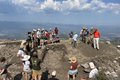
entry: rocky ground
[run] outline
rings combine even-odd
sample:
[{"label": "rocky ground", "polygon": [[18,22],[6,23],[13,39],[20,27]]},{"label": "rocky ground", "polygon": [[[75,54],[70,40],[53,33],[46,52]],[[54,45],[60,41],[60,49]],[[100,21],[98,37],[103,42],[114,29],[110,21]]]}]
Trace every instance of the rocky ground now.
[{"label": "rocky ground", "polygon": [[[97,67],[101,70],[99,71],[103,71],[107,77],[106,79],[101,78],[100,80],[119,80],[120,78],[120,50],[119,50],[111,44],[106,44],[105,42],[101,42],[100,45],[100,50],[93,49],[91,46],[92,45],[85,44],[81,42],[78,42],[77,44],[77,48],[72,48],[72,46],[65,40],[66,41],[61,41],[61,43],[56,43],[48,45],[42,49],[40,49],[38,50],[39,58],[43,60],[42,64],[41,65],[43,73],[47,74],[49,78],[52,71],[55,70],[57,71],[57,75],[56,77],[60,80],[66,80],[67,78],[67,72],[69,68],[69,58],[73,56],[77,57],[79,63],[82,64],[87,63],[91,61],[95,62]],[[20,41],[5,41],[5,42],[1,40],[0,43],[0,57],[5,56],[7,58],[7,62],[12,63],[12,65],[10,65],[8,69],[14,78],[14,80],[21,80],[21,76],[22,77],[20,73],[21,73],[21,63],[17,57],[16,56],[17,53],[19,49]],[[82,67],[79,68],[79,74],[78,72],[77,79],[75,80],[79,80],[81,76],[86,76],[89,74],[84,73]],[[45,72],[46,68],[50,71],[49,72]],[[44,74],[43,75],[44,77]]]}]

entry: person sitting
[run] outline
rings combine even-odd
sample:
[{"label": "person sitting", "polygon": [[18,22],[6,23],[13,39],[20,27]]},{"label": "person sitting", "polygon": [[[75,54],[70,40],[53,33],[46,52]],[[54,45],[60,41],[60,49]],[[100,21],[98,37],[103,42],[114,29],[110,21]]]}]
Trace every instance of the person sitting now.
[{"label": "person sitting", "polygon": [[1,57],[0,60],[1,64],[0,62],[0,75],[2,76],[2,80],[11,80],[12,78],[10,74],[7,69],[9,68],[7,66],[10,64],[6,63],[6,58],[5,57]]},{"label": "person sitting", "polygon": [[98,74],[98,70],[95,66],[93,62],[90,62],[89,65],[91,69],[90,73],[89,74],[89,79],[95,79],[96,78]]},{"label": "person sitting", "polygon": [[77,61],[76,57],[72,57],[70,60],[72,61],[70,61],[71,65],[70,68],[68,72],[68,80],[70,79],[70,76],[72,76],[73,80],[75,80],[75,77],[78,72],[78,69],[76,68],[80,67],[80,66]]}]

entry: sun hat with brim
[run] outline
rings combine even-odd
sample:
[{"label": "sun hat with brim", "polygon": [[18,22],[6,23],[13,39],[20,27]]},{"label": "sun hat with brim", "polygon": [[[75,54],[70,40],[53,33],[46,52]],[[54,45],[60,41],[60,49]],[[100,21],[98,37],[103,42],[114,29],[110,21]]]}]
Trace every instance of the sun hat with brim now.
[{"label": "sun hat with brim", "polygon": [[24,48],[26,43],[26,40],[22,40],[20,47],[20,48]]},{"label": "sun hat with brim", "polygon": [[83,28],[82,26],[82,29],[86,29],[85,25]]},{"label": "sun hat with brim", "polygon": [[72,63],[73,63],[77,62],[77,58],[75,57],[73,57],[70,59]]},{"label": "sun hat with brim", "polygon": [[56,76],[56,71],[53,71],[51,75],[54,76]]},{"label": "sun hat with brim", "polygon": [[91,69],[92,69],[96,68],[93,62],[90,62],[89,65]]},{"label": "sun hat with brim", "polygon": [[30,59],[30,56],[28,55],[24,55],[22,61],[26,61]]}]

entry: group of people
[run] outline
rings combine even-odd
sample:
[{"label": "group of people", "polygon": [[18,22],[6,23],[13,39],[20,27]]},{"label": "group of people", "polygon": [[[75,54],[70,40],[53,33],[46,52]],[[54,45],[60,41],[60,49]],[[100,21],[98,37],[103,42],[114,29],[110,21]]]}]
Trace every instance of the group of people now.
[{"label": "group of people", "polygon": [[23,40],[20,46],[20,48],[17,54],[17,57],[19,57],[22,63],[22,69],[23,67],[22,71],[23,69],[24,80],[41,80],[41,74],[42,74],[40,65],[42,61],[39,59],[37,49],[42,47],[46,45],[46,44],[50,44],[55,42],[59,42],[58,35],[59,31],[57,27],[55,27],[52,31],[51,27],[49,31],[44,29],[43,27],[43,29],[39,29],[39,27],[37,30],[35,29],[34,28],[32,32],[28,32],[28,36],[26,40]]},{"label": "group of people", "polygon": [[[21,63],[22,70],[23,80],[42,80],[41,77],[42,77],[41,74],[42,76],[41,66],[40,66],[42,62],[42,59],[39,58],[37,49],[35,48],[34,48],[30,50],[32,51],[28,52],[27,53],[26,46],[28,42],[25,40],[23,40],[20,46],[20,48],[17,54],[17,57],[20,59]],[[56,73],[57,72],[53,71],[51,76],[53,77],[50,78],[46,80],[59,80],[55,78],[56,74]]]},{"label": "group of people", "polygon": [[59,35],[59,31],[57,27],[56,27],[53,29],[50,28],[49,30],[43,29],[45,28],[39,29],[41,28],[35,29],[34,29],[30,32],[28,32],[28,34],[27,41],[29,42],[29,46],[30,44],[32,48],[38,47],[39,48],[47,44],[54,43],[55,42],[59,42],[60,41],[59,38],[58,33]]},{"label": "group of people", "polygon": [[[99,40],[101,36],[101,35],[100,31],[96,28],[92,27],[91,28],[89,31],[88,28],[84,27],[83,27],[80,32],[80,37],[82,42],[89,44],[91,44],[95,49],[99,50],[100,49],[99,44]],[[74,48],[75,46],[76,48],[76,43],[78,39],[78,34],[76,33],[71,32],[70,31],[69,36],[70,41],[69,39],[71,45],[72,42]]]},{"label": "group of people", "polygon": [[[42,76],[41,67],[40,65],[42,61],[39,58],[37,49],[40,47],[46,45],[44,44],[48,44],[54,42],[54,38],[55,39],[58,37],[59,31],[57,27],[56,26],[54,30],[50,29],[49,31],[44,29],[33,29],[33,31],[32,32],[28,32],[28,36],[26,40],[23,40],[20,46],[20,48],[17,54],[17,57],[20,59],[21,63],[23,77],[24,79],[22,80],[41,80],[41,74]],[[81,40],[85,43],[89,43],[94,44],[94,48],[98,49],[99,51],[99,44],[100,32],[95,28],[91,28],[91,29],[89,32],[87,28],[83,27],[81,31],[80,32],[80,37],[82,38]],[[72,57],[71,59],[70,57],[70,67],[68,71],[68,75],[67,76],[68,80],[72,77],[73,80],[75,80],[76,76],[78,72],[78,67],[79,69],[80,65],[78,62],[76,57]],[[71,32],[69,35],[70,37],[70,42],[71,40],[70,45],[72,42],[74,48],[75,46],[76,48],[77,37],[78,39],[78,34],[76,33]],[[97,69],[92,62],[91,64],[90,62],[91,72],[89,74],[89,79],[93,78],[97,73],[98,75],[98,71]],[[4,74],[5,73],[6,75],[4,75],[3,80],[7,80],[7,78],[8,72],[7,74],[7,70],[4,66],[3,68],[4,70],[3,72],[1,69],[0,74]],[[52,79],[51,77],[50,80],[59,80],[55,78],[56,74],[56,71],[53,71]],[[4,59],[0,60],[0,61],[4,63],[5,61],[5,59]],[[83,80],[82,78],[79,80]],[[60,40],[55,40],[58,41]],[[10,80],[9,78],[8,80]]]}]

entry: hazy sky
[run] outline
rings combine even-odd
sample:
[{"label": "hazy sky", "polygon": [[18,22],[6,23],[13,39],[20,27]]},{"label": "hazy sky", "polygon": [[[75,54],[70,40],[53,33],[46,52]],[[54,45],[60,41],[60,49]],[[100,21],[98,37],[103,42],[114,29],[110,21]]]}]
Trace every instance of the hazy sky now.
[{"label": "hazy sky", "polygon": [[58,23],[75,24],[90,24],[107,25],[120,25],[120,0],[0,0],[0,21],[24,21],[37,22],[41,22]]}]

